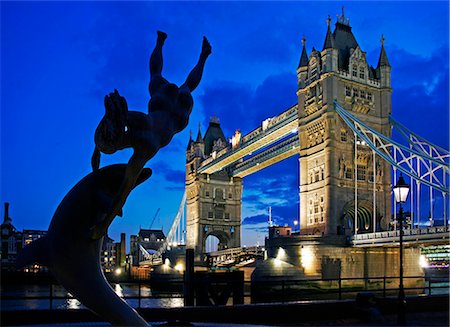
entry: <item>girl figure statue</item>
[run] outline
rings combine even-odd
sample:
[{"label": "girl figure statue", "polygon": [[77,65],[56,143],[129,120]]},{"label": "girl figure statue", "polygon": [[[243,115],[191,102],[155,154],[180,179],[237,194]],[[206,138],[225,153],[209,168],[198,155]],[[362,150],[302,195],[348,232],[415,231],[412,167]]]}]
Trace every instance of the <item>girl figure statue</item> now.
[{"label": "girl figure statue", "polygon": [[184,83],[180,87],[167,81],[162,75],[163,62],[162,49],[167,36],[164,32],[158,31],[156,45],[150,57],[150,80],[149,87],[150,99],[148,103],[148,114],[135,111],[128,111],[126,100],[116,90],[105,97],[105,114],[98,126],[95,133],[95,148],[91,161],[93,170],[98,170],[100,163],[100,153],[111,154],[119,150],[127,148],[133,148],[133,153],[127,165],[124,180],[105,217],[92,228],[90,238],[99,239],[105,235],[108,227],[116,215],[121,215],[123,206],[144,166],[160,149],[168,144],[174,135],[182,130],[187,126],[193,106],[193,99],[191,93],[199,84],[201,80],[205,63],[211,52],[211,45],[204,36],[202,48],[198,62],[189,74]]}]

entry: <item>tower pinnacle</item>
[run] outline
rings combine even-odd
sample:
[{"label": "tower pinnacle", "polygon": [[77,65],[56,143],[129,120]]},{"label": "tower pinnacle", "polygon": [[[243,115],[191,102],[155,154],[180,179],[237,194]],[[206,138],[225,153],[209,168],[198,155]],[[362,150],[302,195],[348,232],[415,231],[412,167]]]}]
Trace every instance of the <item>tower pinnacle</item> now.
[{"label": "tower pinnacle", "polygon": [[385,50],[384,45],[385,40],[384,35],[382,35],[380,40],[381,44],[381,50],[377,67],[379,68],[380,67],[384,66],[391,67]]},{"label": "tower pinnacle", "polygon": [[308,56],[306,50],[306,37],[303,35],[301,42],[302,42],[302,50],[301,57],[299,63],[298,68],[308,66],[308,60],[309,62]]},{"label": "tower pinnacle", "polygon": [[342,12],[341,16],[338,16],[338,23],[340,23],[344,25],[350,26],[350,19],[345,17],[344,10],[344,6],[342,6]]},{"label": "tower pinnacle", "polygon": [[330,27],[331,22],[331,18],[329,14],[328,16],[327,21],[328,28],[327,26],[327,32],[323,47],[322,51],[323,50],[331,48],[335,48],[335,41],[332,33]]}]

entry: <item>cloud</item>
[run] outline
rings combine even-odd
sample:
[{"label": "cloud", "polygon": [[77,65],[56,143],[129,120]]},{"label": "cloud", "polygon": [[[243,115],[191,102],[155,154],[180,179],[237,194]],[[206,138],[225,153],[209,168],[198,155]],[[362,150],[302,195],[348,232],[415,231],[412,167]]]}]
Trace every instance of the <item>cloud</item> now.
[{"label": "cloud", "polygon": [[[282,73],[284,74],[272,75],[265,79],[260,85],[253,89],[247,84],[237,82],[223,81],[210,85],[205,86],[204,93],[199,99],[206,112],[215,114],[220,119],[222,128],[226,136],[231,136],[237,128],[245,134],[258,127],[264,119],[275,116],[292,106],[296,101],[296,95],[297,79],[295,75],[290,73]],[[210,122],[205,122],[206,127]]]},{"label": "cloud", "polygon": [[449,147],[449,53],[448,49],[442,49],[432,54],[428,57],[417,56],[400,49],[395,49],[392,54],[388,53],[391,64],[394,68],[392,74],[393,91],[392,100],[392,113],[393,117],[421,136],[436,144],[448,149]]},{"label": "cloud", "polygon": [[247,217],[245,217],[242,221],[242,225],[251,225],[263,223],[267,223],[268,219],[268,215],[265,215],[262,214],[253,216]]},{"label": "cloud", "polygon": [[[185,171],[183,170],[174,169],[170,168],[166,162],[162,161],[157,161],[150,165],[153,170],[153,174],[158,174],[163,177],[166,181],[170,183],[175,184],[175,189],[179,190],[180,189],[184,189],[185,177]],[[169,186],[173,189],[174,185]]]}]

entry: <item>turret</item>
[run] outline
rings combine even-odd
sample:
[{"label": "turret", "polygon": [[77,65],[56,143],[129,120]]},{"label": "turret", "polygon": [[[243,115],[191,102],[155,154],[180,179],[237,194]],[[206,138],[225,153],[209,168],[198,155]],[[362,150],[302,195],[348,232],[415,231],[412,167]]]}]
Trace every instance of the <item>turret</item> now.
[{"label": "turret", "polygon": [[204,156],[205,146],[203,138],[201,132],[201,128],[200,124],[199,124],[197,137],[195,143],[194,142],[195,156],[198,157],[203,158]]},{"label": "turret", "polygon": [[195,142],[193,141],[192,136],[192,131],[190,134],[190,138],[187,149],[186,154],[186,173],[187,175],[191,174],[195,174],[196,170],[200,165],[204,157],[204,142],[202,137],[200,127],[200,123],[199,125],[198,134]]},{"label": "turret", "polygon": [[390,76],[391,72],[391,66],[388,60],[386,52],[384,46],[384,35],[382,35],[381,40],[381,49],[379,58],[377,68],[376,68],[378,76],[380,80],[381,87],[390,88],[391,84],[391,80]]},{"label": "turret", "polygon": [[330,72],[338,70],[338,51],[335,40],[330,28],[331,22],[331,18],[328,14],[327,22],[328,28],[327,26],[327,31],[322,51],[321,50],[322,62],[322,68],[323,72]]},{"label": "turret", "polygon": [[300,58],[299,64],[297,70],[298,81],[298,85],[299,89],[303,88],[305,86],[305,82],[307,78],[308,67],[308,63],[309,61],[306,49],[306,38],[307,37],[303,36],[301,41],[302,43],[302,52]]}]

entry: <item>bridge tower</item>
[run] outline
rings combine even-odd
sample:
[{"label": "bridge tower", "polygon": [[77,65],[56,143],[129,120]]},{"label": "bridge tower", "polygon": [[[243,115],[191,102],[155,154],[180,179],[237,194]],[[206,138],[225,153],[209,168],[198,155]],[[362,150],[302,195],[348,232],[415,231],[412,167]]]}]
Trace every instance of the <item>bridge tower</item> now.
[{"label": "bridge tower", "polygon": [[194,248],[197,259],[206,252],[205,240],[211,235],[219,238],[218,250],[241,246],[241,215],[242,193],[242,178],[231,176],[226,168],[213,174],[197,173],[197,169],[206,158],[212,156],[226,148],[228,143],[221,129],[219,119],[215,117],[210,120],[208,128],[203,138],[199,127],[198,135],[195,141],[190,137],[186,153],[186,189],[187,193],[186,240],[187,248]]},{"label": "bridge tower", "polygon": [[353,133],[333,110],[333,103],[335,99],[354,115],[376,130],[387,136],[391,136],[389,117],[391,110],[391,100],[390,65],[384,47],[384,39],[382,38],[379,60],[376,68],[368,65],[365,53],[360,47],[353,34],[349,20],[342,12],[332,33],[330,16],[327,21],[328,26],[322,50],[313,49],[308,57],[306,47],[306,40],[303,36],[303,47],[297,72],[298,80],[299,135],[300,141],[300,214],[301,233],[321,235],[351,234],[357,225],[357,233],[374,231],[374,220],[376,229],[385,229],[391,218],[391,168],[380,158],[375,156],[372,151],[355,137]]}]

